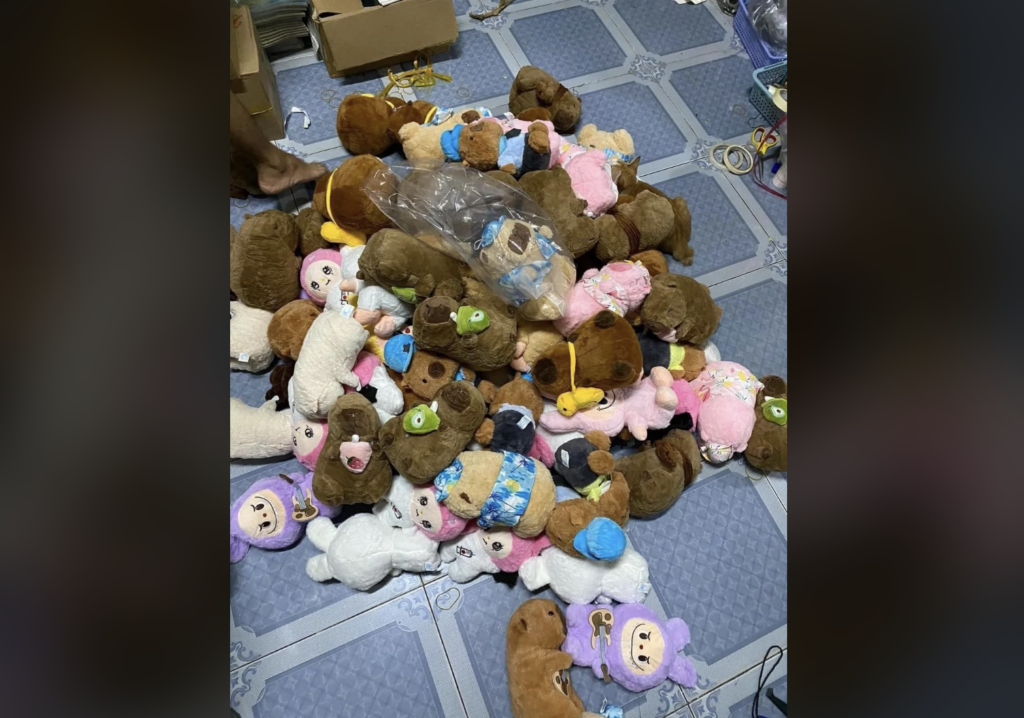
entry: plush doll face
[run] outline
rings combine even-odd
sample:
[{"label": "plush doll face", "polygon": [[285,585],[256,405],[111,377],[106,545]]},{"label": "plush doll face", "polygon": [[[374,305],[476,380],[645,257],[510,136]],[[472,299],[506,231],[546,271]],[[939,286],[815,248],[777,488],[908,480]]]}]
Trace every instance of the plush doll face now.
[{"label": "plush doll face", "polygon": [[340,251],[331,249],[320,249],[308,255],[303,261],[301,268],[301,283],[304,290],[309,294],[313,301],[321,305],[325,304],[328,290],[331,286],[342,282],[342,274],[341,270],[342,256]]},{"label": "plush doll face", "polygon": [[435,533],[441,529],[442,525],[441,507],[436,500],[433,487],[429,485],[416,487],[413,492],[411,509],[414,522],[428,533]]},{"label": "plush doll face", "polygon": [[312,470],[326,439],[326,421],[308,418],[296,411],[292,411],[292,441],[295,455],[306,468]]},{"label": "plush doll face", "polygon": [[767,398],[762,406],[762,415],[770,422],[782,426],[787,425],[787,400],[784,398]]},{"label": "plush doll face", "polygon": [[254,493],[239,506],[236,517],[240,529],[250,537],[254,539],[270,538],[278,535],[285,530],[288,515],[283,502],[273,490],[265,489]]},{"label": "plush doll face", "polygon": [[374,504],[386,495],[391,486],[392,471],[377,442],[380,426],[378,414],[366,397],[357,392],[339,397],[330,411],[328,419],[328,434],[316,465],[313,487],[318,499],[332,506],[354,503]]}]

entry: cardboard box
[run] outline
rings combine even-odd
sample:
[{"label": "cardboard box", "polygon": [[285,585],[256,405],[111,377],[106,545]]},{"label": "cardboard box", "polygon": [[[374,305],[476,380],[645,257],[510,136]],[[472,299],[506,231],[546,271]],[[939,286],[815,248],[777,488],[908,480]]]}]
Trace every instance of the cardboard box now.
[{"label": "cardboard box", "polygon": [[238,98],[269,140],[284,139],[284,121],[274,75],[265,52],[258,41],[248,6],[230,7],[231,22],[230,37],[230,78],[231,92]]},{"label": "cardboard box", "polygon": [[312,0],[314,21],[322,50],[325,64],[331,77],[339,77],[411,61],[421,54],[434,55],[446,51],[459,36],[452,0],[401,0],[386,6],[363,7],[361,0]]}]

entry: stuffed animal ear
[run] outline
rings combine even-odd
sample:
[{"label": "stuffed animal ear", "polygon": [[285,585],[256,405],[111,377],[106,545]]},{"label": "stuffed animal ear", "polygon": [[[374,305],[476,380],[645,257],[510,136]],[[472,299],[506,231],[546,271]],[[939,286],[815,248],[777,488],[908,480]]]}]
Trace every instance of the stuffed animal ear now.
[{"label": "stuffed animal ear", "polygon": [[762,377],[761,381],[764,386],[764,391],[766,396],[778,397],[787,394],[787,384],[783,378],[773,375]]},{"label": "stuffed animal ear", "polygon": [[618,129],[613,132],[613,138],[621,152],[628,154],[632,154],[634,147],[633,140],[629,132],[624,129]]},{"label": "stuffed animal ear", "polygon": [[583,435],[585,439],[599,450],[606,452],[610,450],[611,440],[604,432],[597,430],[592,430]]},{"label": "stuffed animal ear", "polygon": [[688,625],[681,618],[670,618],[666,624],[666,629],[674,651],[680,650],[690,643],[691,639],[690,631]]},{"label": "stuffed animal ear", "polygon": [[230,563],[235,563],[242,560],[247,553],[250,545],[235,536],[230,536]]},{"label": "stuffed animal ear", "polygon": [[613,455],[607,451],[600,450],[590,453],[587,457],[587,463],[590,469],[595,473],[599,475],[610,474],[615,468],[615,460]]},{"label": "stuffed animal ear", "polygon": [[[654,443],[654,447],[657,457],[662,463],[671,468],[676,466],[677,462],[676,458],[677,454],[670,443],[664,440],[659,440]],[[684,461],[685,466],[689,463]],[[690,472],[692,475],[692,468]]]},{"label": "stuffed animal ear", "polygon": [[673,681],[683,686],[691,688],[696,685],[697,676],[695,667],[688,659],[681,655],[676,654],[670,668],[668,677]]},{"label": "stuffed animal ear", "polygon": [[580,145],[587,146],[589,138],[592,138],[597,129],[596,125],[592,123],[589,123],[580,128],[577,134],[577,139]]}]

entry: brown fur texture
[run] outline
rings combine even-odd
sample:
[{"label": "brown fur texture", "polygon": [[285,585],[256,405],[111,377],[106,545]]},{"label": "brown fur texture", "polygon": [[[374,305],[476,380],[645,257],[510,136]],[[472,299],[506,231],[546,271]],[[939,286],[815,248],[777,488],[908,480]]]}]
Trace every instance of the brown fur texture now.
[{"label": "brown fur texture", "polygon": [[290,302],[274,313],[267,331],[268,339],[272,349],[277,356],[283,359],[297,360],[305,337],[314,320],[320,315],[322,309],[311,300],[299,299]]},{"label": "brown fur texture", "polygon": [[569,676],[573,657],[560,649],[566,637],[565,620],[557,604],[548,599],[535,598],[523,602],[510,617],[506,632],[506,667],[511,708],[513,718],[580,718],[585,715],[582,702],[573,688]]},{"label": "brown fur texture", "polygon": [[516,347],[516,334],[517,330],[514,309],[504,304],[497,296],[481,283],[471,278],[464,278],[466,291],[461,304],[470,305],[487,312],[490,318],[490,325],[481,332],[458,336],[455,323],[450,317],[451,313],[459,311],[460,302],[450,297],[436,296],[419,303],[413,316],[413,333],[418,347],[433,352],[447,356],[476,371],[484,371],[498,368],[507,364],[512,360]]},{"label": "brown fur texture", "polygon": [[547,108],[541,107],[534,107],[519,113],[516,117],[516,119],[529,122],[538,121],[552,121],[551,113]]},{"label": "brown fur texture", "polygon": [[393,144],[400,142],[399,133],[402,126],[408,123],[419,125],[425,122],[428,114],[435,106],[434,104],[423,100],[414,100],[413,102],[398,106],[388,119],[388,132]]},{"label": "brown fur texture", "polygon": [[300,211],[296,218],[299,234],[299,244],[298,248],[299,254],[303,257],[318,249],[332,247],[333,245],[321,236],[321,228],[324,222],[322,215],[314,207],[307,207]]},{"label": "brown fur texture", "polygon": [[[584,497],[558,502],[549,518],[545,531],[552,544],[568,554],[577,558],[585,558],[573,547],[573,539],[597,517],[607,517],[625,529],[630,513],[630,490],[623,475],[615,470],[615,458],[606,450],[597,449],[587,456],[587,462],[593,472],[599,475],[610,475],[610,486],[597,502]],[[588,432],[588,440],[590,434],[599,432]]]},{"label": "brown fur texture", "polygon": [[598,230],[595,220],[583,214],[588,202],[578,198],[572,188],[570,176],[560,165],[547,170],[538,170],[524,174],[519,181],[520,188],[544,209],[552,219],[559,238],[568,251],[574,258],[579,257],[593,248],[599,240]]},{"label": "brown fur texture", "polygon": [[628,258],[632,261],[639,262],[646,267],[652,277],[669,272],[667,261],[663,252],[652,249],[642,251],[632,255]]},{"label": "brown fur texture", "polygon": [[276,397],[276,407],[277,411],[289,408],[287,386],[294,372],[295,361],[285,359],[279,362],[273,369],[270,374],[270,386],[265,395],[265,400],[268,401]]},{"label": "brown fur texture", "polygon": [[[432,400],[440,389],[453,380],[460,367],[459,363],[449,358],[418,349],[413,356],[408,370],[403,375],[403,386],[411,391],[418,397],[427,401]],[[469,369],[464,369],[465,379],[471,382],[475,380],[475,373]]]},{"label": "brown fur texture", "polygon": [[454,114],[447,119],[435,125],[425,125],[420,122],[410,121],[401,126],[398,131],[398,136],[401,143],[403,152],[408,160],[423,159],[429,158],[444,161],[445,156],[440,143],[441,135],[458,124],[467,124],[478,120],[480,116],[476,110],[467,110],[460,114]]},{"label": "brown fur texture", "polygon": [[697,378],[706,365],[706,358],[703,348],[697,345],[687,342],[683,342],[685,349],[684,359],[682,365],[682,370],[672,370],[673,379],[678,379],[682,378],[689,382]]},{"label": "brown fur texture", "polygon": [[488,176],[513,188],[520,189],[519,183],[515,177],[507,172],[499,170],[491,170],[485,173]]},{"label": "brown fur texture", "polygon": [[338,108],[336,120],[336,130],[341,143],[351,155],[378,155],[384,153],[395,143],[389,131],[389,121],[396,108],[406,105],[405,101],[396,97],[383,98],[376,96],[366,96],[359,94],[350,94],[344,98]]},{"label": "brown fur texture", "polygon": [[676,429],[669,432],[664,438],[654,442],[652,446],[620,459],[616,463],[616,468],[625,478],[630,490],[629,497],[630,515],[635,518],[648,517],[666,510],[674,503],[685,487],[692,483],[702,468],[701,457],[697,442],[690,432]]},{"label": "brown fur texture", "polygon": [[460,277],[469,271],[465,264],[429,247],[414,237],[394,229],[384,229],[370,237],[365,248],[358,261],[359,269],[357,277],[386,288],[412,288],[420,299],[425,299],[437,293],[460,298],[464,289]]},{"label": "brown fur texture", "polygon": [[510,366],[520,372],[528,373],[543,353],[565,340],[550,322],[526,320],[520,317],[517,322],[517,339],[516,358],[510,362]]},{"label": "brown fur texture", "polygon": [[[313,492],[317,499],[325,504],[333,506],[345,504],[375,504],[391,489],[392,470],[377,439],[381,429],[377,413],[369,401],[358,392],[340,396],[328,414],[328,434],[314,469]],[[358,435],[361,441],[369,442],[373,449],[371,459],[362,473],[352,473],[341,458],[340,449],[341,442],[350,441],[353,435]]]},{"label": "brown fur texture", "polygon": [[495,169],[498,165],[499,149],[500,140],[503,135],[502,127],[497,122],[483,121],[478,121],[465,127],[459,137],[459,151],[465,163],[478,170],[484,172]]},{"label": "brown fur texture", "polygon": [[675,342],[705,343],[717,329],[722,315],[722,310],[712,299],[708,287],[689,277],[670,273],[652,277],[652,288],[641,309],[641,315],[644,325],[655,334],[664,334],[676,330]]},{"label": "brown fur texture", "polygon": [[509,93],[509,109],[517,117],[531,108],[540,107],[545,108],[549,111],[553,125],[559,134],[572,134],[580,116],[581,106],[581,99],[566,88],[552,76],[540,68],[525,65],[517,73]]},{"label": "brown fur texture", "polygon": [[534,299],[530,299],[518,307],[518,314],[525,319],[533,321],[552,321],[561,317],[564,310],[552,301],[552,297],[567,297],[577,278],[575,262],[563,253],[557,253],[550,256],[551,268],[545,279],[550,285],[550,296],[546,294]]},{"label": "brown fur texture", "polygon": [[446,384],[434,397],[438,404],[437,415],[440,420],[440,427],[435,431],[420,435],[408,434],[403,430],[401,416],[389,420],[382,429],[380,441],[388,458],[397,471],[415,485],[430,482],[462,452],[469,443],[484,417],[486,407],[482,395],[469,381],[459,381]]},{"label": "brown fur texture", "polygon": [[650,191],[670,201],[673,209],[673,230],[660,246],[662,250],[670,254],[687,267],[693,263],[694,251],[689,244],[692,228],[692,219],[686,200],[680,197],[671,198],[659,189],[638,179],[637,173],[641,157],[636,157],[631,163],[618,166],[616,184],[621,194],[635,197],[644,191]]},{"label": "brown fur texture", "polygon": [[781,377],[771,375],[761,378],[764,388],[758,392],[755,408],[755,424],[743,456],[749,464],[767,473],[787,471],[788,459],[788,415],[786,425],[779,425],[769,421],[765,418],[762,411],[765,397],[788,398],[787,384]]},{"label": "brown fur texture", "polygon": [[299,239],[295,216],[276,210],[267,210],[249,218],[244,221],[232,246],[230,266],[230,288],[244,305],[274,312],[298,296],[300,289],[298,276],[301,259],[295,255]]},{"label": "brown fur texture", "polygon": [[232,225],[229,225],[230,231],[230,248],[233,249],[234,244],[237,237],[238,233]]},{"label": "brown fur texture", "polygon": [[489,382],[481,382],[480,388],[482,394],[489,405],[488,414],[475,434],[475,440],[484,446],[490,446],[493,437],[494,423],[489,417],[497,413],[503,404],[511,404],[525,407],[531,411],[534,421],[539,423],[540,417],[544,410],[543,399],[533,382],[523,378],[518,373],[515,379],[499,387],[495,387]]},{"label": "brown fur texture", "polygon": [[[626,320],[605,309],[582,324],[569,338],[574,343],[576,358],[575,387],[596,387],[606,391],[631,385],[639,379],[643,366],[643,358],[635,332]],[[557,398],[560,394],[570,391],[570,361],[568,344],[563,342],[546,351],[534,366],[533,377],[541,393],[551,398]]]},{"label": "brown fur texture", "polygon": [[[378,158],[367,154],[350,157],[331,173],[322,177],[317,181],[313,196],[313,205],[324,218],[331,219],[344,229],[360,231],[368,235],[390,226],[390,221],[367,196],[362,185],[367,176],[387,166]],[[331,186],[330,207],[328,212],[327,199],[327,190],[329,181]]]},{"label": "brown fur texture", "polygon": [[[625,259],[639,251],[658,248],[671,232],[673,225],[673,216],[671,203],[666,199],[650,192],[641,192],[634,200],[620,202],[607,214],[598,217],[595,221],[598,228],[599,238],[595,248],[596,257],[604,263]],[[631,231],[635,226],[636,236],[631,236]]]},{"label": "brown fur texture", "polygon": [[[465,451],[457,455],[463,466],[461,476],[449,489],[449,495],[443,502],[453,513],[467,519],[478,518],[484,504],[492,492],[504,460],[503,453],[491,451]],[[555,486],[549,471],[540,461],[528,458],[535,466],[535,478],[528,502],[516,525],[510,528],[516,535],[526,538],[534,537],[542,533],[555,506]]]}]

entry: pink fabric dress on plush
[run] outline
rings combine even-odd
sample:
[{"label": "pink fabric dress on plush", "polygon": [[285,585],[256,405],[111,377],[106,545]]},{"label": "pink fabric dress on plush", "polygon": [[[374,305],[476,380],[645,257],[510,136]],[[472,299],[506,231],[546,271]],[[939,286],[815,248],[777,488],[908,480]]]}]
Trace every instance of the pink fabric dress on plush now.
[{"label": "pink fabric dress on plush", "polygon": [[763,386],[749,370],[735,362],[709,362],[699,376],[690,383],[702,403],[696,423],[701,452],[707,460],[713,463],[722,463],[730,459],[735,452],[741,452],[746,449],[755,421],[754,409],[757,393]]},{"label": "pink fabric dress on plush", "polygon": [[580,281],[573,287],[566,299],[563,316],[554,321],[555,328],[564,336],[568,336],[583,323],[606,308],[622,317],[639,308],[651,289],[650,273],[642,264],[629,262],[612,262],[599,270],[593,269],[587,270]]},{"label": "pink fabric dress on plush", "polygon": [[577,197],[587,201],[586,216],[595,217],[602,215],[615,205],[618,197],[618,190],[612,177],[608,158],[603,149],[588,149],[574,144],[563,144],[559,151],[558,162],[570,176],[572,188]]}]

